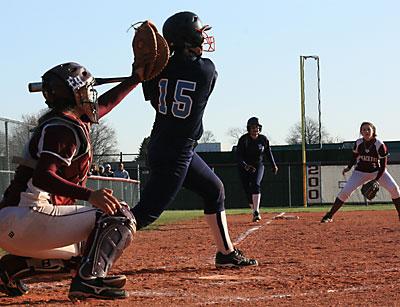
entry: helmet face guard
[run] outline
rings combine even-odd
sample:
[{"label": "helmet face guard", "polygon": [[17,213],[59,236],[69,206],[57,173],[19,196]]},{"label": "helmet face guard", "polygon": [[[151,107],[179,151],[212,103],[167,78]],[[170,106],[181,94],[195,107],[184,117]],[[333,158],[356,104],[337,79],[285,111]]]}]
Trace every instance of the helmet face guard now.
[{"label": "helmet face guard", "polygon": [[[99,118],[98,117],[98,94],[94,87],[95,79],[92,77],[90,81],[86,81],[83,86],[79,87],[75,87],[75,89],[71,86],[70,79],[67,80],[70,85],[73,89],[75,99],[76,103],[82,107],[84,111],[85,115],[87,115],[89,119],[92,123],[98,123]],[[73,81],[72,84],[76,84]]]},{"label": "helmet face guard", "polygon": [[75,94],[76,100],[80,99],[80,101],[81,105],[84,110],[85,115],[87,115],[89,119],[92,123],[98,123],[99,118],[98,113],[98,108],[97,91],[92,87],[90,88],[85,88],[87,89],[82,88],[77,92]]},{"label": "helmet face guard", "polygon": [[214,36],[210,36],[205,32],[211,29],[211,26],[207,25],[206,25],[201,28],[202,29],[195,30],[202,34],[203,39],[202,46],[202,50],[206,52],[214,52],[215,50],[215,40]]}]

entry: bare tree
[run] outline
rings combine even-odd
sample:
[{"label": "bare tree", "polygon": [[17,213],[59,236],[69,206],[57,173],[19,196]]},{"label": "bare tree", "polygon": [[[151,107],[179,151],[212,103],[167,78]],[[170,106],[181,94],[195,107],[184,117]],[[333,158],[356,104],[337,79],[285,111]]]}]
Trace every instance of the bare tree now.
[{"label": "bare tree", "polygon": [[11,123],[8,128],[8,133],[9,153],[10,157],[16,156],[20,156],[25,145],[28,141],[33,131],[33,129],[37,124],[39,118],[44,112],[42,111],[37,114],[27,115],[22,115],[22,120],[20,124],[16,123]]},{"label": "bare tree", "polygon": [[205,130],[203,133],[203,134],[200,140],[199,139],[199,143],[211,143],[216,142],[216,140],[213,133],[209,130]]},{"label": "bare tree", "polygon": [[136,161],[145,165],[148,166],[148,144],[150,140],[150,137],[145,137],[142,142],[139,149],[139,153],[136,159]]},{"label": "bare tree", "polygon": [[[337,137],[331,137],[324,127],[325,126],[321,126],[321,141],[319,135],[319,123],[315,120],[306,116],[305,123],[305,138],[306,144],[310,144],[329,143],[336,142],[341,138]],[[297,122],[290,130],[290,132],[285,141],[289,144],[302,144],[302,135],[301,122]]]},{"label": "bare tree", "polygon": [[231,136],[231,144],[237,144],[239,140],[239,139],[243,134],[247,133],[247,130],[245,128],[241,128],[235,127],[233,128],[229,128],[227,132],[227,134],[230,138]]},{"label": "bare tree", "polygon": [[[116,135],[116,131],[110,126],[109,126],[105,120],[100,120],[99,124],[95,124],[91,125],[90,133],[91,137],[93,151],[94,157],[94,161],[98,164],[118,159],[117,155],[119,151],[117,145],[118,143]],[[115,157],[111,156],[115,153]]]}]

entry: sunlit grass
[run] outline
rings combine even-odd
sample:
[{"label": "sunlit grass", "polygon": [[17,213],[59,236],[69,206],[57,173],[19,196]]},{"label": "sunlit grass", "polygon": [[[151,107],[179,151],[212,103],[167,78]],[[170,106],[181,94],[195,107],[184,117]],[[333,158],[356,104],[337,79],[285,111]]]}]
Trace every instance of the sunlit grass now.
[{"label": "sunlit grass", "polygon": [[[163,213],[158,220],[145,229],[154,229],[159,226],[176,222],[181,221],[193,219],[202,217],[204,215],[202,210],[168,210],[163,212]],[[274,213],[286,212],[290,213],[297,212],[297,213],[304,212],[325,212],[329,210],[331,206],[320,206],[298,207],[273,207],[261,208],[261,213],[269,212]],[[372,205],[345,205],[339,210],[344,211],[350,211],[373,210],[388,210],[393,209],[394,211],[394,206],[391,204],[374,204]],[[250,214],[250,208],[243,208],[241,209],[227,209],[226,211],[227,215],[244,214]]]}]

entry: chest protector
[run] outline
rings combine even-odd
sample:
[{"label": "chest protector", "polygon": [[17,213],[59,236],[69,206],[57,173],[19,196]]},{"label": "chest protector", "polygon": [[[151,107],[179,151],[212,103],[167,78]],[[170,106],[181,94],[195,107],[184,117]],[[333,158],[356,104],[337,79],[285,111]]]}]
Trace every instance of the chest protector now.
[{"label": "chest protector", "polygon": [[[56,172],[59,176],[68,181],[85,187],[88,171],[92,161],[92,152],[90,142],[90,124],[82,121],[78,118],[72,115],[64,113],[58,114],[49,113],[39,124],[35,129],[32,136],[23,153],[23,157],[18,159],[20,164],[16,171],[15,176],[9,187],[5,192],[3,201],[8,205],[18,205],[20,198],[20,193],[26,191],[28,182],[32,178],[34,169],[38,159],[39,144],[43,130],[48,125],[62,125],[68,127],[73,130],[79,144],[79,150],[75,154],[69,166],[65,165]],[[51,201],[53,205],[70,205],[75,203],[75,199],[57,195],[51,195]]]}]

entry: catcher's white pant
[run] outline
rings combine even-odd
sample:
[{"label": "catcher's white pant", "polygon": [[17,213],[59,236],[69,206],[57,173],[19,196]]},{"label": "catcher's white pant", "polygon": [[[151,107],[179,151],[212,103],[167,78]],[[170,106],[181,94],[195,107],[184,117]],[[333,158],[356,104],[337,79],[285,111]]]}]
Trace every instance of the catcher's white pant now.
[{"label": "catcher's white pant", "polygon": [[54,206],[48,203],[43,203],[39,205],[24,206],[6,207],[0,210],[0,247],[10,253],[16,255],[44,259],[69,259],[80,254],[79,243],[86,240],[95,225],[97,209],[81,205],[65,206]]},{"label": "catcher's white pant", "polygon": [[[352,174],[348,180],[345,185],[339,193],[337,197],[342,201],[345,202],[358,187],[371,180],[375,179],[378,172],[377,171],[372,173],[362,172],[354,170]],[[387,170],[386,169],[378,181],[381,186],[387,190],[390,194],[392,199],[400,198],[400,191],[399,187]]]}]

